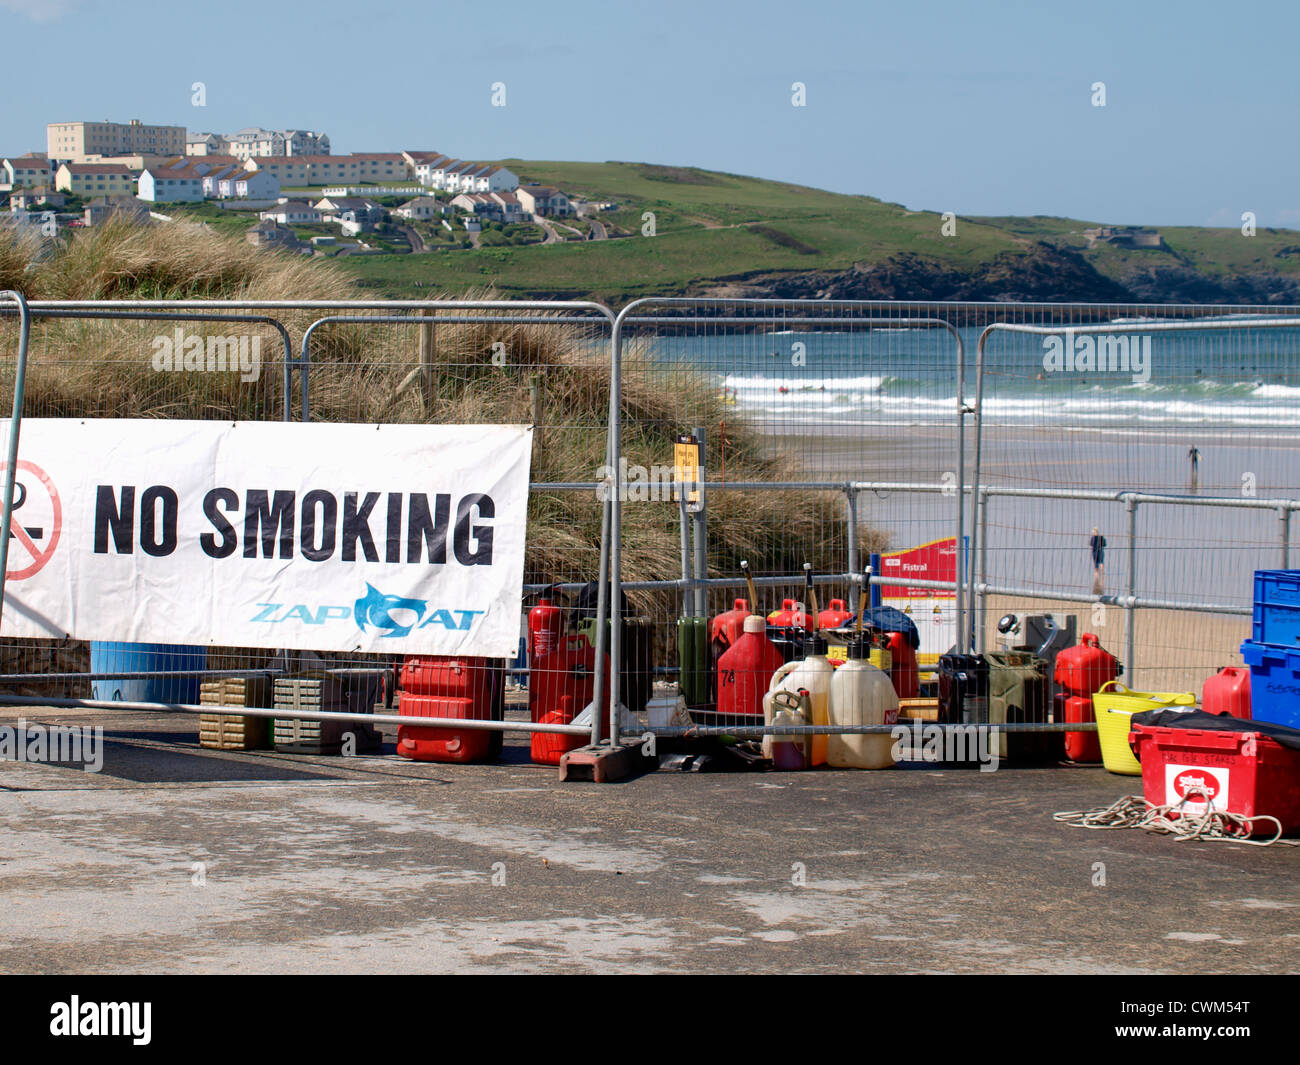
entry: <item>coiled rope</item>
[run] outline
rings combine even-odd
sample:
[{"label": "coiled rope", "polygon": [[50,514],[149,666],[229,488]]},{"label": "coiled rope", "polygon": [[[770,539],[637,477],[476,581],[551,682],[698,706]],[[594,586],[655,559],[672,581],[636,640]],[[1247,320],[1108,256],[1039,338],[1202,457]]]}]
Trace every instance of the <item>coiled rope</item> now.
[{"label": "coiled rope", "polygon": [[[1152,804],[1139,795],[1127,795],[1105,808],[1089,811],[1057,812],[1053,821],[1081,828],[1094,829],[1138,828],[1157,833],[1174,835],[1178,841],[1197,840],[1232,842],[1260,846],[1268,846],[1279,843],[1285,846],[1299,846],[1300,840],[1282,840],[1282,823],[1276,818],[1266,814],[1249,817],[1208,807],[1204,813],[1193,813],[1180,809],[1190,801],[1206,803],[1205,795],[1191,791],[1177,803],[1165,805]],[[1251,839],[1255,822],[1271,822],[1276,830],[1270,839]]]}]

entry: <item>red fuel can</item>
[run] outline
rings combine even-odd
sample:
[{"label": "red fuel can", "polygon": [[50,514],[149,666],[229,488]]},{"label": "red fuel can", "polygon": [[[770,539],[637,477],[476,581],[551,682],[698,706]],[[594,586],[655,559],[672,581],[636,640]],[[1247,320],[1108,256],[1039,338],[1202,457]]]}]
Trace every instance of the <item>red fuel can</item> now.
[{"label": "red fuel can", "polygon": [[1249,669],[1244,667],[1225,667],[1204,682],[1201,704],[1204,711],[1215,714],[1225,714],[1244,719],[1251,719],[1251,674]]},{"label": "red fuel can", "polygon": [[713,617],[710,628],[710,640],[715,646],[720,643],[724,650],[735,644],[742,634],[745,619],[751,615],[747,600],[743,598],[735,598],[732,609]]},{"label": "red fuel can", "polygon": [[801,613],[802,609],[795,599],[783,599],[781,609],[773,611],[767,616],[767,621],[772,625],[778,627],[790,627],[794,625],[796,610]]},{"label": "red fuel can", "polygon": [[[587,741],[583,736],[555,733],[533,733],[531,737],[530,752],[532,761],[538,764],[558,766],[563,755],[584,745]],[[572,698],[568,695],[561,695],[558,708],[543,714],[537,723],[550,724],[570,724],[576,715]]]},{"label": "red fuel can", "polygon": [[738,641],[720,657],[717,670],[717,710],[723,724],[735,724],[741,722],[730,720],[734,715],[762,719],[763,713],[763,698],[773,675],[784,663],[785,659],[779,649],[765,636],[766,622],[758,615],[752,615],[744,621],[744,630]]},{"label": "red fuel can", "polygon": [[855,615],[846,608],[845,602],[840,599],[831,599],[827,607],[818,614],[819,628],[824,630],[839,628]]},{"label": "red fuel can", "polygon": [[[571,700],[574,717],[594,699],[596,652],[584,635],[571,635],[564,638],[557,649],[539,659],[534,673],[530,674],[529,696],[530,716],[533,721],[540,722],[546,714],[559,710],[562,698],[566,696]],[[605,656],[602,731],[605,736],[609,736],[609,688],[610,676],[608,656]]]},{"label": "red fuel can", "polygon": [[890,652],[892,664],[889,673],[890,679],[899,698],[915,698],[919,696],[919,665],[916,653],[905,633],[892,632],[887,634],[887,647]]},{"label": "red fuel can", "polygon": [[[1056,719],[1072,723],[1096,722],[1091,698],[1105,683],[1118,677],[1120,670],[1118,659],[1099,646],[1098,636],[1091,633],[1083,633],[1080,644],[1060,651],[1056,657],[1054,679],[1060,690],[1056,696],[1056,708],[1063,714]],[[1066,732],[1065,737],[1066,757],[1075,762],[1100,762],[1102,758],[1099,738],[1095,732]]]}]

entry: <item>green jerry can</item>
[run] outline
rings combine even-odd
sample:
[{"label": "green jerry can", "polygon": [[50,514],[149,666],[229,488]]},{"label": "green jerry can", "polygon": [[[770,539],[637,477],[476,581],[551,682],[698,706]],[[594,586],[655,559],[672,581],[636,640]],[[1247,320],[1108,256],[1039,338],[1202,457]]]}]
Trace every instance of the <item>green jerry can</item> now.
[{"label": "green jerry can", "polygon": [[[1032,653],[1007,651],[984,654],[988,664],[988,724],[993,725],[1008,723],[1047,723],[1050,704],[1046,662]],[[1043,761],[1064,758],[1064,733],[1019,732],[1013,734],[1001,733],[998,746],[999,757],[1016,761]]]},{"label": "green jerry can", "polygon": [[[621,636],[621,651],[622,667],[620,672],[619,701],[633,714],[642,714],[653,695],[655,626],[649,617],[624,617]],[[586,635],[591,646],[596,646],[596,627],[594,618],[585,618],[578,623],[577,633]],[[607,641],[606,650],[608,654],[611,646]]]},{"label": "green jerry can", "polygon": [[677,643],[679,674],[679,689],[689,707],[704,707],[713,703],[715,696],[711,689],[709,663],[709,646],[708,637],[709,621],[707,617],[680,617],[677,624]]}]

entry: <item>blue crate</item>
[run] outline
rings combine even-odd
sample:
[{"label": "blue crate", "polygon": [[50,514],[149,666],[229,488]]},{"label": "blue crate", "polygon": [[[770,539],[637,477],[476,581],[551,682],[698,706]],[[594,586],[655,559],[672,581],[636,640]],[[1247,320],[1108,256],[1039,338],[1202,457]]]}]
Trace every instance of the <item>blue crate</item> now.
[{"label": "blue crate", "polygon": [[1245,640],[1241,646],[1242,658],[1251,669],[1251,718],[1300,728],[1300,647],[1294,648]]},{"label": "blue crate", "polygon": [[1261,570],[1254,573],[1254,601],[1252,638],[1255,642],[1293,647],[1300,647],[1300,570]]}]

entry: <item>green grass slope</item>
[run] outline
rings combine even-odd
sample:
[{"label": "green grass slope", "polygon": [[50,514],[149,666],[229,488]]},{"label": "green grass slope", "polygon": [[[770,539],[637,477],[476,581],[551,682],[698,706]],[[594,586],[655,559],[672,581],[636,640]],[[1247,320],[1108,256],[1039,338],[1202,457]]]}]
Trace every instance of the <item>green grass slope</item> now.
[{"label": "green grass slope", "polygon": [[[1160,230],[1168,246],[1161,249],[1129,249],[1102,244],[1090,249],[1083,231],[1099,223],[1066,218],[1038,217],[957,218],[955,236],[942,234],[943,217],[869,197],[840,194],[792,184],[692,168],[629,162],[593,162],[500,160],[525,181],[554,185],[576,198],[616,201],[618,209],[598,216],[617,239],[404,256],[372,256],[349,261],[345,267],[366,288],[389,296],[411,296],[432,288],[451,290],[492,285],[505,295],[591,297],[617,303],[646,294],[685,294],[711,284],[769,274],[837,271],[907,255],[948,270],[970,271],[1003,255],[1027,253],[1041,242],[1080,252],[1103,276],[1119,281],[1156,267],[1217,277],[1245,274],[1300,275],[1300,232],[1262,229],[1246,238],[1236,229],[1181,227]],[[654,214],[654,236],[642,236],[647,212]]]}]

